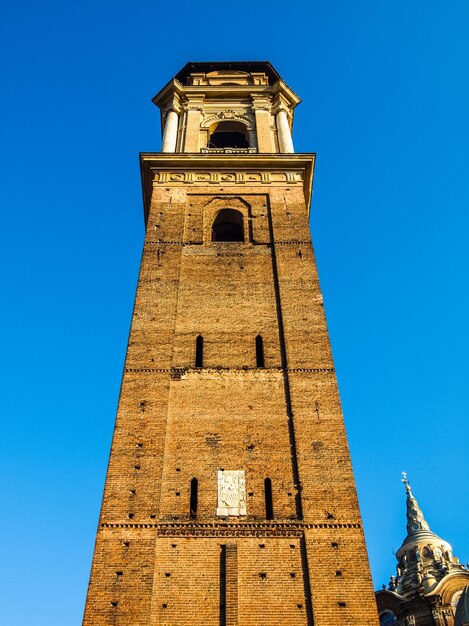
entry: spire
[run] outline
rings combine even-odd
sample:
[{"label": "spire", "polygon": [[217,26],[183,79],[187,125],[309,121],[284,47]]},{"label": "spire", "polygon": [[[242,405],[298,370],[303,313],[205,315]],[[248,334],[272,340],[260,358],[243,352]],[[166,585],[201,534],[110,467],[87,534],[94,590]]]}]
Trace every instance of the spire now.
[{"label": "spire", "polygon": [[397,577],[392,577],[389,589],[404,597],[412,597],[418,594],[427,596],[448,573],[464,571],[464,567],[459,564],[457,559],[452,555],[452,549],[450,544],[431,531],[429,526],[412,492],[406,472],[402,472],[402,481],[405,485],[406,497],[407,535],[396,554],[397,562]]},{"label": "spire", "polygon": [[413,496],[406,472],[402,472],[402,482],[404,483],[407,495],[406,506],[406,511],[407,523],[406,527],[408,535],[420,530],[430,530],[430,527],[426,521],[417,501]]}]

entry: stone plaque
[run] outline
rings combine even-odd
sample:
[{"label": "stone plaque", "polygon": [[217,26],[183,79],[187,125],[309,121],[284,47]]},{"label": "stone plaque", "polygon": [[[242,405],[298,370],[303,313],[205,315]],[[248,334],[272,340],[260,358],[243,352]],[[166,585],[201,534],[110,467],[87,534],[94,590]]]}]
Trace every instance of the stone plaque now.
[{"label": "stone plaque", "polygon": [[235,516],[246,515],[245,471],[237,470],[230,471],[218,470],[218,499],[217,516]]}]

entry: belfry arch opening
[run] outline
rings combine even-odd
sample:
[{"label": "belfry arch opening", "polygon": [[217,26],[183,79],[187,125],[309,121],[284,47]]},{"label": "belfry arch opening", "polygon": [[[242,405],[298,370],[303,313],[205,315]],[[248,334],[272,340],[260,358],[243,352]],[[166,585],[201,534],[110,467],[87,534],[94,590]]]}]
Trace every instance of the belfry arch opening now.
[{"label": "belfry arch opening", "polygon": [[222,209],[217,215],[212,225],[212,241],[217,242],[244,242],[244,222],[243,215],[241,212],[234,209]]},{"label": "belfry arch opening", "polygon": [[243,123],[234,121],[222,121],[212,124],[210,127],[210,133],[208,145],[209,148],[249,148],[247,127]]}]

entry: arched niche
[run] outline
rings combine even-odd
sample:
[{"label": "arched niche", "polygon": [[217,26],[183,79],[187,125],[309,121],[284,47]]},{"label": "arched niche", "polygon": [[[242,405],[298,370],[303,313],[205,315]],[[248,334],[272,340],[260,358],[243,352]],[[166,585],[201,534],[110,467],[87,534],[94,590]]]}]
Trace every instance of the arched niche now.
[{"label": "arched niche", "polygon": [[385,610],[379,614],[379,620],[380,626],[397,626],[398,622],[397,615],[396,617],[395,613],[390,610],[387,609]]},{"label": "arched niche", "polygon": [[[216,236],[213,240],[213,229],[215,225],[223,224],[237,224],[239,228],[242,228],[242,238],[240,233],[234,238],[224,241],[246,243],[251,241],[251,231],[250,222],[251,216],[250,209],[250,205],[241,198],[237,196],[227,196],[214,197],[205,205],[204,212],[204,241],[205,245],[211,245],[224,242]],[[222,226],[219,230],[223,230]]]},{"label": "arched niche", "polygon": [[219,211],[215,217],[212,226],[212,234],[211,236],[212,242],[245,242],[244,218],[242,213],[236,209],[228,208],[224,208]]}]

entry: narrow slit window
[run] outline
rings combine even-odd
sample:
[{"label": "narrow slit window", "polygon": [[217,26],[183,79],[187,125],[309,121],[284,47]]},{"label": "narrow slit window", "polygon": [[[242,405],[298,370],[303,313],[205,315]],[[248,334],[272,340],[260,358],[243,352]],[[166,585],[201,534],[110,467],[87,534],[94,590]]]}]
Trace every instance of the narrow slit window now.
[{"label": "narrow slit window", "polygon": [[220,621],[220,626],[226,626],[227,622],[226,617],[227,617],[226,612],[226,570],[226,545],[221,545],[220,558],[220,587],[219,591],[220,601],[219,611]]},{"label": "narrow slit window", "polygon": [[256,366],[259,368],[264,368],[265,366],[264,350],[263,339],[261,335],[257,335],[256,340]]},{"label": "narrow slit window", "polygon": [[197,514],[198,498],[198,482],[196,478],[191,479],[190,496],[190,518],[195,519]]},{"label": "narrow slit window", "polygon": [[203,366],[203,337],[199,334],[196,339],[196,345],[195,366],[197,368],[202,368]]},{"label": "narrow slit window", "polygon": [[274,519],[273,503],[272,492],[272,482],[270,478],[266,478],[264,482],[265,482],[265,498],[266,520],[270,520]]}]

